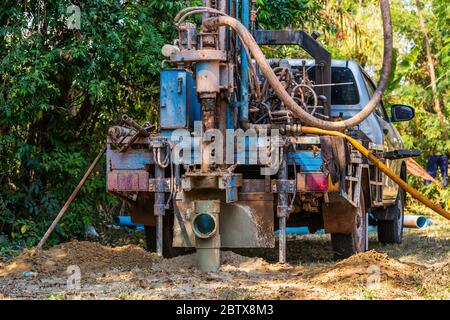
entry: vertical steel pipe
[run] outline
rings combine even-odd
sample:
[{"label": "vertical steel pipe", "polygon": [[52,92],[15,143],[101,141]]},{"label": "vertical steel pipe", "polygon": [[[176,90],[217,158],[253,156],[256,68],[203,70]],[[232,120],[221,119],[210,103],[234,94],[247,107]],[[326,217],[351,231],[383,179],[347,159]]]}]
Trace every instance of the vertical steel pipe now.
[{"label": "vertical steel pipe", "polygon": [[282,217],[279,220],[279,263],[286,263],[286,217]]},{"label": "vertical steel pipe", "polygon": [[[245,46],[241,45],[240,55],[241,59],[240,82],[240,121],[248,121],[248,117],[249,109],[248,110],[249,102],[249,78],[248,71],[249,67],[248,62],[246,55],[246,51]],[[250,25],[250,9],[249,0],[242,0],[241,5],[241,15],[242,23],[248,30]]]},{"label": "vertical steel pipe", "polygon": [[[280,190],[278,196],[278,202],[277,215],[279,219],[279,263],[286,263],[286,219],[289,211],[288,202],[288,195],[282,187]],[[282,185],[288,178],[287,153],[287,148],[283,147],[283,151],[280,160],[280,166],[278,176],[280,183],[280,188]]]},{"label": "vertical steel pipe", "polygon": [[156,221],[156,251],[158,256],[163,257],[163,216],[159,215],[158,214]]},{"label": "vertical steel pipe", "polygon": [[[163,257],[163,217],[165,213],[165,194],[163,191],[164,189],[165,169],[157,164],[155,164],[155,171],[156,187],[154,209],[154,214],[156,217],[156,251],[159,256]],[[163,147],[158,151],[163,153]]]}]

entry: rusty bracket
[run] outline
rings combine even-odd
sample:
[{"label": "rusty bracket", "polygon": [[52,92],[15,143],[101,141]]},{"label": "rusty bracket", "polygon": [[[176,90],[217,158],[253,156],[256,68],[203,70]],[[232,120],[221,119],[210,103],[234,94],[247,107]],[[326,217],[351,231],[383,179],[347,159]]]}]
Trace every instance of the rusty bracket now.
[{"label": "rusty bracket", "polygon": [[148,191],[151,192],[161,192],[166,193],[170,192],[170,184],[169,179],[155,179],[151,178],[153,179],[149,179],[149,186]]},{"label": "rusty bracket", "polygon": [[341,194],[350,204],[356,208],[359,206],[359,202],[361,189],[362,165],[363,164],[357,164],[356,167],[357,165],[354,175],[346,175],[345,178],[346,186],[347,184],[349,191],[345,190],[345,186],[341,191]]},{"label": "rusty bracket", "polygon": [[273,193],[290,193],[295,194],[297,190],[296,191],[296,187],[295,180],[291,180],[283,179],[284,180],[277,179],[273,179],[271,182],[271,188]]},{"label": "rusty bracket", "polygon": [[285,217],[289,217],[289,215],[292,209],[290,206],[286,206],[278,205],[277,208],[277,217],[280,218]]},{"label": "rusty bracket", "polygon": [[168,142],[166,138],[164,137],[152,137],[149,144],[150,148],[162,148],[166,146]]},{"label": "rusty bracket", "polygon": [[234,202],[238,200],[238,187],[243,185],[242,184],[242,175],[230,174],[231,175],[227,175],[220,177],[219,176],[218,185],[219,189],[225,189],[226,193],[226,203],[229,203]]}]

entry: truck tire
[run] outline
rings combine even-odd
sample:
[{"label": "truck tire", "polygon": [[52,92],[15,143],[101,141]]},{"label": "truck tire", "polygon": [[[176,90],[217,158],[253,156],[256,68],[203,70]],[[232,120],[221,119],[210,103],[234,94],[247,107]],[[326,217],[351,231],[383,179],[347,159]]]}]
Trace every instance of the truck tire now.
[{"label": "truck tire", "polygon": [[378,232],[378,240],[380,243],[395,244],[399,244],[402,242],[403,234],[404,207],[405,201],[405,191],[399,188],[398,195],[394,206],[397,213],[393,220],[378,220],[377,228]]},{"label": "truck tire", "polygon": [[[164,215],[163,220],[163,258],[170,258],[185,254],[186,252],[185,248],[177,247],[172,247],[173,235],[173,221],[174,217],[173,213],[169,211]],[[146,247],[147,251],[156,252],[156,226],[145,226],[144,228]]]},{"label": "truck tire", "polygon": [[353,232],[349,234],[333,233],[331,235],[331,241],[335,259],[343,259],[347,258],[356,253],[361,252],[366,252],[368,245],[368,214],[365,206],[363,190],[361,189],[359,206],[356,210]]}]

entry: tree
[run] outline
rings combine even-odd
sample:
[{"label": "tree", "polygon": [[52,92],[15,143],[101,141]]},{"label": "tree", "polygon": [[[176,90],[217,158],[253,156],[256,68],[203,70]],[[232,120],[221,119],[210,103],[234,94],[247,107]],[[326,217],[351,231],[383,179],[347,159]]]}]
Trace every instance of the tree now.
[{"label": "tree", "polygon": [[[181,8],[189,3],[185,1],[122,1],[118,0],[104,1],[34,0],[20,1],[4,0],[0,5],[0,231],[15,240],[27,245],[33,245],[43,233],[105,140],[108,125],[123,112],[137,119],[155,122],[157,118],[156,108],[159,96],[159,72],[162,59],[160,48],[165,43],[171,42],[176,33],[170,21]],[[98,217],[97,213],[108,209],[115,201],[105,193],[105,164],[102,164],[85,185],[76,201],[63,219],[51,241],[82,235],[86,224],[91,223]],[[68,9],[72,4],[80,8],[80,28],[69,28],[67,21],[74,13]]]},{"label": "tree", "polygon": [[420,28],[423,35],[426,50],[427,64],[428,69],[430,77],[432,93],[433,93],[434,104],[434,108],[436,112],[442,128],[443,133],[445,140],[449,139],[448,131],[440,104],[440,100],[436,84],[436,77],[435,73],[434,60],[432,55],[430,42],[428,37],[428,33],[424,18],[422,14],[421,4],[419,0],[416,0],[416,5],[417,13],[419,18]]}]

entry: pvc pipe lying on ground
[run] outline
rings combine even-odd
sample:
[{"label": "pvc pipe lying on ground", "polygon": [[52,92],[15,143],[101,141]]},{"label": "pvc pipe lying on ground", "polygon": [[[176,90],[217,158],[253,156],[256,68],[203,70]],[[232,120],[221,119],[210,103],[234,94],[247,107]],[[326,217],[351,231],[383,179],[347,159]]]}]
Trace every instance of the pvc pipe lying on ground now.
[{"label": "pvc pipe lying on ground", "polygon": [[409,228],[415,228],[422,229],[428,226],[428,220],[425,216],[415,215],[405,215],[404,218],[404,224],[403,222],[404,227]]},{"label": "pvc pipe lying on ground", "polygon": [[[424,216],[416,215],[404,215],[404,221],[403,226],[407,228],[413,228],[422,229],[432,224],[432,221],[428,219]],[[307,234],[311,234],[308,227],[303,226],[301,227],[290,227],[286,228],[286,233],[289,234],[303,235]],[[369,232],[377,232],[377,226],[369,226]],[[324,229],[318,229],[314,234],[323,234],[325,233]],[[275,235],[279,235],[279,230],[275,230]]]},{"label": "pvc pipe lying on ground", "polygon": [[[310,234],[308,227],[304,226],[300,227],[287,227],[286,229],[286,233],[288,234],[292,234],[301,235]],[[376,226],[369,226],[369,232],[376,232],[377,230]],[[319,229],[314,233],[311,234],[326,234],[325,233],[324,229]],[[279,230],[275,230],[275,235],[277,235],[279,234]]]},{"label": "pvc pipe lying on ground", "polygon": [[133,227],[134,227],[138,230],[143,230],[144,228],[145,227],[141,224],[136,224],[132,222],[131,217],[132,216],[114,216],[113,219],[114,223],[120,226]]}]

